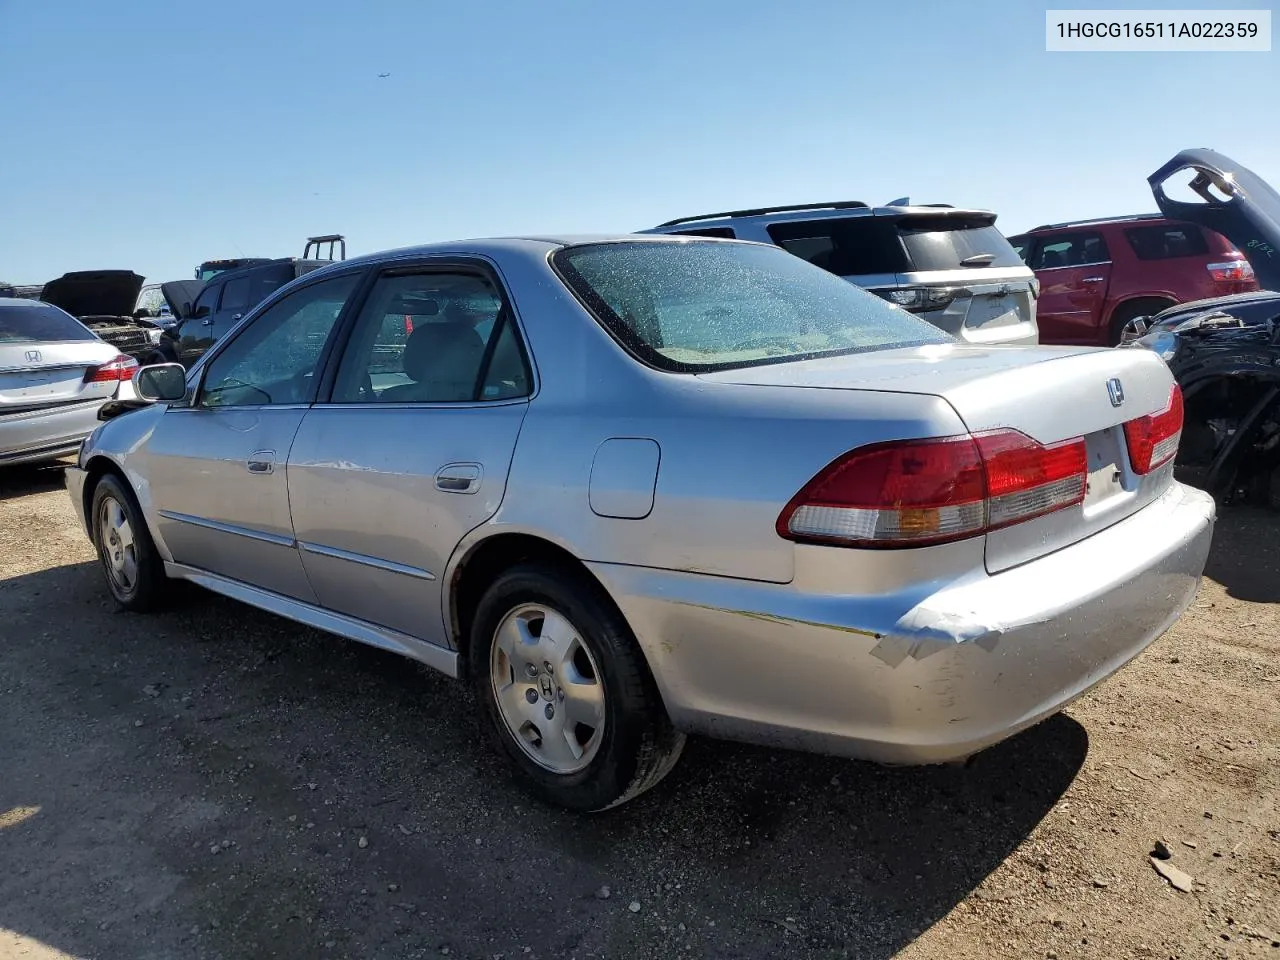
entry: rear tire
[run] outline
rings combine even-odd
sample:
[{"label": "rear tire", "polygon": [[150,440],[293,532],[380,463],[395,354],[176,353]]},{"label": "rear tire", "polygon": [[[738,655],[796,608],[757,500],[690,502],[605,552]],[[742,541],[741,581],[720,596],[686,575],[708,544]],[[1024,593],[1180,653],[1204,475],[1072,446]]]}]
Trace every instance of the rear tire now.
[{"label": "rear tire", "polygon": [[1108,345],[1115,346],[1120,344],[1125,326],[1131,320],[1141,316],[1151,316],[1175,304],[1171,301],[1163,299],[1153,299],[1149,298],[1129,301],[1118,306],[1113,313],[1110,320]]},{"label": "rear tire", "polygon": [[93,542],[112,597],[120,608],[136,612],[145,612],[159,608],[166,594],[167,581],[163,565],[132,490],[114,474],[106,474],[100,478],[93,491],[90,510],[90,527]]},{"label": "rear tire", "polygon": [[656,785],[675,766],[686,740],[671,725],[649,669],[625,620],[598,587],[578,571],[530,561],[506,570],[489,586],[477,606],[469,642],[470,674],[486,733],[531,788],[548,802],[578,811],[593,812],[620,805]]}]

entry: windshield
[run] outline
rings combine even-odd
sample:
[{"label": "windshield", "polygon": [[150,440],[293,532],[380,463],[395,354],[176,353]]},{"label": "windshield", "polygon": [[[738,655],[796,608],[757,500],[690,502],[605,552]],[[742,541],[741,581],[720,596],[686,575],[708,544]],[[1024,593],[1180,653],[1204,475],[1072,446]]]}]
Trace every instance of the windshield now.
[{"label": "windshield", "polygon": [[954,341],[948,334],[907,312],[776,247],[745,243],[688,240],[665,242],[616,242],[588,244],[561,249],[552,262],[575,294],[620,341],[645,362],[664,369],[684,371],[720,369],[812,357]]},{"label": "windshield", "polygon": [[47,304],[15,305],[0,305],[0,342],[18,342],[22,341],[41,342],[90,341],[98,339],[88,328],[60,309]]}]

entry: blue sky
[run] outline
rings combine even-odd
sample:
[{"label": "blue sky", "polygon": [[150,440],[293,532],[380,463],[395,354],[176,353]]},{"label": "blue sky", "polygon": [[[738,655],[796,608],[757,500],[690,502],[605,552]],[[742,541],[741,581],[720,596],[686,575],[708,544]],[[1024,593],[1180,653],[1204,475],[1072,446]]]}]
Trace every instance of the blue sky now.
[{"label": "blue sky", "polygon": [[[298,256],[307,234],[343,231],[351,254],[433,240],[536,231],[609,231],[641,228],[683,214],[765,203],[857,198],[881,203],[897,196],[995,209],[1006,234],[1046,221],[1153,209],[1144,177],[1184,146],[1214,146],[1280,185],[1280,132],[1274,101],[1280,70],[1276,54],[1046,54],[1043,5],[1019,0],[901,0],[891,3],[719,0],[617,4],[571,0],[471,0],[466,5],[406,0],[220,0],[209,3],[0,0],[0,123],[0,280],[39,283],[72,269],[131,268],[155,281],[189,277],[198,261],[219,256]],[[1215,3],[1160,0],[1159,7],[1213,7]]]}]

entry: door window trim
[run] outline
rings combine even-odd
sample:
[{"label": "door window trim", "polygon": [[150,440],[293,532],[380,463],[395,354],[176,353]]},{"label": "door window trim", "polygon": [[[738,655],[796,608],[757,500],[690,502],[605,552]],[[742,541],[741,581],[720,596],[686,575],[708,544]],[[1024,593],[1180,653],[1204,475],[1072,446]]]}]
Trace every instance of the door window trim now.
[{"label": "door window trim", "polygon": [[[374,265],[359,292],[360,301],[355,310],[345,311],[335,328],[334,344],[327,354],[321,376],[311,401],[313,408],[338,409],[357,409],[442,408],[446,409],[485,408],[528,403],[539,393],[540,382],[526,331],[513,297],[496,264],[487,257],[445,254],[432,257],[413,257]],[[439,273],[464,273],[476,275],[493,285],[503,303],[494,324],[496,332],[502,322],[510,323],[517,338],[517,344],[529,381],[529,391],[523,396],[488,400],[482,399],[466,401],[334,402],[332,398],[343,354],[351,340],[366,303],[380,279],[390,277]],[[491,335],[486,347],[483,363],[486,374],[497,339]]]},{"label": "door window trim", "polygon": [[317,284],[353,275],[357,277],[356,283],[327,337],[317,361],[317,369],[322,374],[326,370],[336,342],[346,320],[353,307],[362,306],[369,287],[371,272],[366,264],[319,276],[284,292],[276,291],[246,313],[245,317],[235,323],[232,330],[220,339],[202,356],[193,370],[195,381],[189,403],[183,409],[199,412],[211,412],[229,410],[283,409],[308,407],[315,403],[322,376],[314,376],[306,400],[290,404],[242,404],[208,407],[201,405],[209,366],[269,310],[283,299],[302,292]]}]

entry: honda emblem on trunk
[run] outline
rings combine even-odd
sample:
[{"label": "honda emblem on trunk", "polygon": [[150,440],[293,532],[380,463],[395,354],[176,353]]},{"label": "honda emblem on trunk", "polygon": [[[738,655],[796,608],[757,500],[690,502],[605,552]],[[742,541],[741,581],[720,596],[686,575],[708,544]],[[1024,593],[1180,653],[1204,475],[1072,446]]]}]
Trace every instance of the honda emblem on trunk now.
[{"label": "honda emblem on trunk", "polygon": [[42,355],[39,350],[29,350],[25,352],[25,362],[36,363],[41,362]]},{"label": "honda emblem on trunk", "polygon": [[1122,405],[1124,401],[1124,392],[1120,379],[1112,377],[1107,382],[1107,387],[1112,407],[1118,407]]}]

